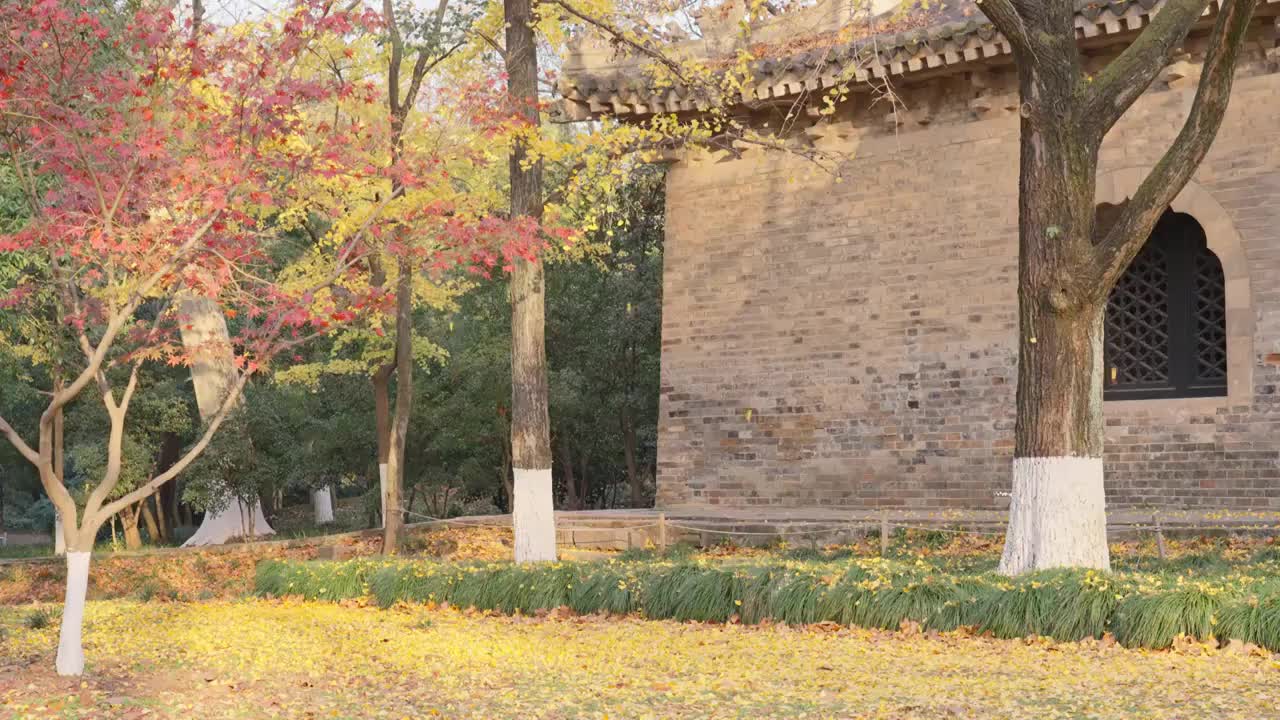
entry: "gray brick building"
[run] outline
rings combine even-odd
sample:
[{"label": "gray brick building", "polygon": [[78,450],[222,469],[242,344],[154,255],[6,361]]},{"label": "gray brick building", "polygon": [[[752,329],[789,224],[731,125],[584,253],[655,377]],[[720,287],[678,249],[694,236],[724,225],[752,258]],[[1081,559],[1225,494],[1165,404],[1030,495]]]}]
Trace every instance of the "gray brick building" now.
[{"label": "gray brick building", "polygon": [[[672,159],[668,182],[658,494],[660,506],[873,506],[903,508],[999,508],[1009,484],[1016,370],[1018,103],[1009,45],[967,1],[885,19],[878,32],[843,44],[797,43],[801,49],[757,65],[761,83],[738,101],[740,116],[757,128],[788,126],[818,150],[843,156],[842,180],[793,154],[748,147],[744,152],[689,152]],[[1279,0],[1262,0],[1239,69],[1230,108],[1213,149],[1113,297],[1107,320],[1106,481],[1109,502],[1122,506],[1280,508],[1280,99]],[[1098,203],[1103,210],[1126,199],[1174,138],[1193,96],[1210,15],[1156,82],[1108,136],[1100,160]],[[695,102],[672,91],[649,91],[637,67],[588,42],[567,69],[561,87],[569,117],[609,114],[640,119],[658,112],[697,113]],[[1100,67],[1124,47],[1162,3],[1125,1],[1081,7],[1076,30],[1087,67]],[[705,37],[683,46],[707,56],[732,52],[731,17],[706,18]],[[829,119],[812,110],[826,91],[845,81],[834,67],[861,52],[848,98]],[[813,8],[808,29],[842,27],[845,9],[833,1]],[[764,23],[754,40],[778,43],[804,35],[796,27]]]}]

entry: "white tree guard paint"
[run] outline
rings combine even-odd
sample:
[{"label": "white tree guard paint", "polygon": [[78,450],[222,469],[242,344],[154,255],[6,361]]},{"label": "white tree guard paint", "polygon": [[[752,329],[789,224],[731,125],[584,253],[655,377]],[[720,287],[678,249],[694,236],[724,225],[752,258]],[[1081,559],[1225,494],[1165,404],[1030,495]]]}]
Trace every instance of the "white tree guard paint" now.
[{"label": "white tree guard paint", "polygon": [[263,514],[260,502],[255,500],[252,508],[248,508],[245,504],[238,500],[232,500],[227,507],[216,513],[207,513],[195,534],[184,543],[182,547],[187,547],[224,544],[234,538],[250,537],[250,512],[253,512],[252,537],[275,535],[275,531],[271,528]]},{"label": "white tree guard paint", "polygon": [[61,518],[60,513],[55,510],[55,520],[53,534],[54,547],[55,555],[61,556],[66,554],[66,545],[64,531],[64,527]]},{"label": "white tree guard paint", "polygon": [[380,490],[380,527],[385,528],[388,466],[386,463],[379,463]]},{"label": "white tree guard paint", "polygon": [[316,525],[334,522],[335,518],[333,507],[331,490],[329,486],[326,486],[312,491],[312,499]]},{"label": "white tree guard paint", "polygon": [[554,512],[552,474],[551,469],[526,469],[514,468],[513,504],[514,554],[516,563],[556,561],[556,538]]},{"label": "white tree guard paint", "polygon": [[1013,465],[1013,486],[1009,526],[999,572],[1014,575],[1033,570],[1060,567],[1080,567],[1109,569],[1109,550],[1107,544],[1103,460],[1099,458],[1077,457],[1048,457],[1044,458],[1015,458]]},{"label": "white tree guard paint", "polygon": [[64,676],[77,676],[83,674],[84,662],[82,631],[90,562],[90,552],[71,552],[66,554],[67,566],[67,580],[65,600],[60,630],[60,639],[55,664],[57,674]]}]

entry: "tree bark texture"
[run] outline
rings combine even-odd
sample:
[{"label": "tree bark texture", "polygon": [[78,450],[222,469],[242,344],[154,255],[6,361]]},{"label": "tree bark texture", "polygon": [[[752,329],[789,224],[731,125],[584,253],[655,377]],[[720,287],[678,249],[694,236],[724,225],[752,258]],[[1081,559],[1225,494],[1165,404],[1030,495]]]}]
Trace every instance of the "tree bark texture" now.
[{"label": "tree bark texture", "polygon": [[405,450],[413,399],[413,283],[414,269],[412,258],[404,253],[398,263],[396,329],[396,392],[394,414],[391,427],[385,499],[383,554],[393,554],[399,549],[404,521],[401,506],[401,500],[404,477]]},{"label": "tree bark texture", "polygon": [[[545,345],[545,290],[542,264],[516,257],[510,283],[512,310],[512,455],[514,482],[512,502],[516,562],[554,561],[556,557],[548,402],[548,384]],[[505,59],[508,78],[508,95],[517,113],[535,133],[540,125],[538,90],[538,66],[534,25],[535,20],[531,0],[503,0],[506,25]],[[541,162],[531,158],[524,141],[514,142],[509,159],[512,219],[528,217],[541,224],[543,209],[543,179]]]},{"label": "tree bark texture", "polygon": [[1109,569],[1103,478],[1103,320],[1108,294],[1206,153],[1225,110],[1237,54],[1256,0],[1225,0],[1214,27],[1199,90],[1182,132],[1143,186],[1107,228],[1096,227],[1095,193],[1098,150],[1108,130],[1153,81],[1208,4],[1208,0],[1168,0],[1144,33],[1095,79],[1083,74],[1075,37],[1075,4],[1068,1],[986,0],[982,9],[1012,43],[1018,70],[1021,102],[1019,209],[1019,370],[1010,522],[1000,568],[1006,575],[1064,565]]}]

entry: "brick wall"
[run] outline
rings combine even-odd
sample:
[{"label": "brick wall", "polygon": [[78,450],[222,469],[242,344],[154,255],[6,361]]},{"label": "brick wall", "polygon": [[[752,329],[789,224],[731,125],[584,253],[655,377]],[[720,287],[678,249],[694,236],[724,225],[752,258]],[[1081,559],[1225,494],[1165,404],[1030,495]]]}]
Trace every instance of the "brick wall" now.
[{"label": "brick wall", "polygon": [[[659,505],[969,507],[1002,507],[1009,484],[1015,379],[1017,116],[1004,108],[974,110],[972,82],[953,77],[917,91],[930,94],[928,121],[886,127],[883,107],[854,111],[819,142],[856,155],[841,181],[781,154],[751,153],[737,160],[703,156],[675,164],[669,176],[659,451]],[[1238,280],[1229,282],[1229,323],[1235,357],[1230,398],[1106,403],[1108,490],[1112,503],[1127,505],[1280,507],[1280,369],[1265,360],[1280,347],[1280,73],[1256,57],[1242,67],[1226,122],[1194,185],[1210,240],[1234,249]],[[1177,131],[1194,92],[1194,77],[1153,87],[1109,136],[1100,160],[1108,179],[1154,163]],[[1009,92],[1010,72],[979,83]]]}]

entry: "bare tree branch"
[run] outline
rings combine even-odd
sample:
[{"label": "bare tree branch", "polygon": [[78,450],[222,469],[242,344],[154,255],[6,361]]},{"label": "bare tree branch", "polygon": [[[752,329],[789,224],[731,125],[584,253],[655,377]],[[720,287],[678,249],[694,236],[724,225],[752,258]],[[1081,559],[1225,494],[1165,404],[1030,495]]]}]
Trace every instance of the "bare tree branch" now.
[{"label": "bare tree branch", "polygon": [[686,86],[693,87],[696,83],[688,77],[679,63],[650,45],[634,38],[624,30],[584,11],[564,0],[551,0],[552,4],[558,5],[571,15],[596,28],[611,37],[614,41],[628,46],[662,65]]},{"label": "bare tree branch", "polygon": [[124,427],[129,405],[138,383],[138,378],[141,360],[133,365],[128,382],[118,405],[108,409],[111,426],[108,441],[108,459],[103,478],[91,492],[86,502],[85,517],[93,516],[106,498],[113,492],[119,481],[123,464],[123,451]]},{"label": "bare tree branch", "polygon": [[0,417],[0,434],[3,434],[18,452],[26,459],[35,466],[39,467],[40,463],[40,455],[18,435],[11,425],[2,417]]},{"label": "bare tree branch", "polygon": [[480,38],[482,40],[488,45],[505,61],[507,56],[506,49],[499,44],[496,40],[484,33],[472,28],[469,32]]},{"label": "bare tree branch", "polygon": [[1104,297],[1137,254],[1169,204],[1185,186],[1207,153],[1225,115],[1231,93],[1236,63],[1258,0],[1224,0],[1210,38],[1198,89],[1186,121],[1171,147],[1144,180],[1096,249],[1094,286]]},{"label": "bare tree branch", "polygon": [[464,46],[465,42],[460,41],[442,52],[438,55],[434,55],[425,48],[420,50],[413,69],[408,90],[404,101],[400,106],[402,113],[406,114],[416,101],[422,83],[426,75]]},{"label": "bare tree branch", "polygon": [[403,60],[403,41],[397,24],[392,0],[383,0],[383,13],[387,28],[391,51],[387,77],[390,109],[393,116],[399,114],[399,100],[400,96],[399,85],[400,66]]},{"label": "bare tree branch", "polygon": [[979,0],[978,4],[983,13],[1022,55],[1030,55],[1034,52],[1030,33],[1023,18],[1010,0]]},{"label": "bare tree branch", "polygon": [[[1091,118],[1100,135],[1104,135],[1150,85],[1168,62],[1171,55],[1184,41],[1193,26],[1203,16],[1210,0],[1167,0],[1162,8],[1134,41],[1084,88],[1087,117]],[[1224,5],[1231,4],[1234,0],[1224,0]]]},{"label": "bare tree branch", "polygon": [[147,497],[175,477],[194,461],[207,447],[218,430],[237,403],[249,378],[256,372],[250,367],[240,374],[235,384],[231,387],[218,410],[211,419],[198,441],[176,462],[165,471],[123,496],[103,506],[99,514],[104,520],[119,512],[126,507]]},{"label": "bare tree branch", "polygon": [[42,416],[41,425],[52,422],[53,415],[79,394],[87,384],[95,379],[115,339],[150,290],[177,267],[179,263],[202,239],[222,214],[216,211],[185,240],[172,256],[137,286],[124,306],[115,312],[108,322],[102,337],[87,360],[86,368],[66,387],[60,392],[55,394]]}]

